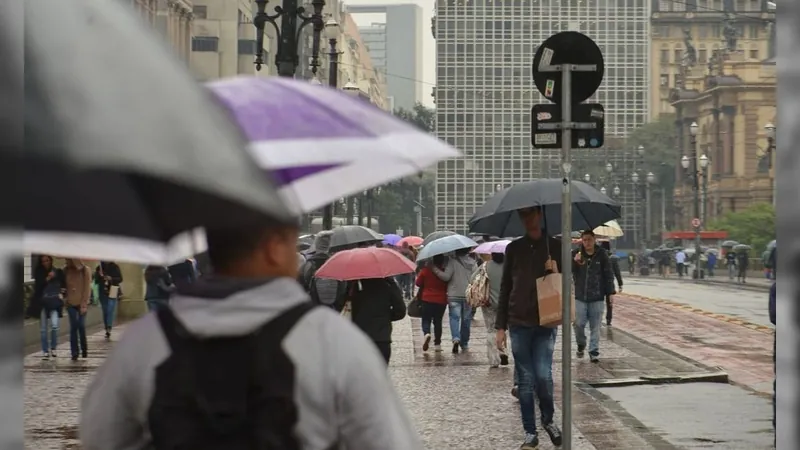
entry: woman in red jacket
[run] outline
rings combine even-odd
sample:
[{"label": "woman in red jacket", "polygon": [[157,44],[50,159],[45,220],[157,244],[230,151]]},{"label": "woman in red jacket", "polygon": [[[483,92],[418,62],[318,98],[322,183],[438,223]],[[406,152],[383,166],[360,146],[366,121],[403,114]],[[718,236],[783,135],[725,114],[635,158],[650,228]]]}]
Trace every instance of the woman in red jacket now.
[{"label": "woman in red jacket", "polygon": [[443,270],[444,266],[444,257],[440,255],[433,258],[433,262],[428,264],[421,269],[416,279],[416,284],[419,288],[418,295],[422,305],[421,312],[422,330],[424,337],[422,349],[428,351],[431,339],[430,329],[433,322],[434,330],[434,351],[441,352],[442,324],[444,314],[448,304],[447,297],[447,283],[438,278],[431,269],[429,265],[433,264]]}]

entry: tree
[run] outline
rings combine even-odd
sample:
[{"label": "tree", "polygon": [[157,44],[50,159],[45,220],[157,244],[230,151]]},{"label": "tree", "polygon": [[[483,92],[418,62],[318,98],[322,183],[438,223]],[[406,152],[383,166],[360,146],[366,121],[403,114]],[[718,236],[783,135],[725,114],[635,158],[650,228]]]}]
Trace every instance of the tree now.
[{"label": "tree", "polygon": [[[434,195],[435,175],[423,172],[417,175],[410,176],[382,187],[380,194],[374,197],[374,213],[380,220],[380,232],[385,233],[393,233],[399,228],[403,229],[406,234],[416,233],[416,207],[421,186],[422,190],[423,220],[423,235],[433,231]],[[425,132],[430,133],[434,131],[435,110],[428,108],[418,102],[411,110],[400,108],[395,111],[394,115],[416,126]]]},{"label": "tree", "polygon": [[752,246],[753,250],[757,252],[763,251],[768,243],[776,238],[776,217],[773,205],[769,203],[757,203],[742,211],[729,212],[708,224],[707,229],[712,230],[727,231],[729,239]]}]

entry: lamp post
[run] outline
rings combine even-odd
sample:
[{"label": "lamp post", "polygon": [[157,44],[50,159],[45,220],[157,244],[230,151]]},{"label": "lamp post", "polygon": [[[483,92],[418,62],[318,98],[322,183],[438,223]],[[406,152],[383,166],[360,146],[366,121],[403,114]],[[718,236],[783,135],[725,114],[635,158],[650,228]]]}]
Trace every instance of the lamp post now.
[{"label": "lamp post", "polygon": [[[770,170],[773,170],[773,153],[775,149],[776,128],[775,125],[771,123],[766,124],[764,128],[767,134],[768,146],[767,150],[768,166]],[[772,188],[773,192],[772,199],[773,207],[777,209],[776,197],[777,199],[777,177],[773,172],[772,181]]]},{"label": "lamp post", "polygon": [[[329,58],[329,86],[336,88],[338,84],[338,52],[336,48],[337,40],[339,33],[339,26],[335,19],[331,18],[325,24],[325,32],[326,36],[329,40],[330,47]],[[323,230],[331,230],[333,227],[333,205],[329,204],[324,207],[323,214]],[[316,80],[316,84],[322,84],[316,77],[311,80]]]},{"label": "lamp post", "polygon": [[616,197],[620,195],[621,191],[620,187],[618,185],[614,187],[613,191],[613,195]]},{"label": "lamp post", "polygon": [[645,184],[646,201],[645,240],[646,244],[652,237],[652,224],[651,201],[651,187],[656,181],[656,177],[652,172],[648,172],[646,176],[646,186]]},{"label": "lamp post", "polygon": [[[636,147],[634,162],[634,173],[632,176],[634,187],[634,212],[633,210],[634,217],[643,218],[643,209],[636,209],[642,196],[639,184],[640,180],[644,182],[645,175],[640,177],[638,171],[644,167],[644,163],[645,147],[641,144]],[[645,231],[643,225],[634,226],[634,237],[635,245],[641,245],[643,254],[647,247],[646,239],[640,235]]]},{"label": "lamp post", "polygon": [[591,175],[588,173],[587,172],[584,176],[584,180],[588,185],[591,181]]},{"label": "lamp post", "polygon": [[706,154],[704,154],[699,157],[700,173],[702,177],[702,185],[701,208],[701,223],[705,224],[708,219],[708,215],[707,211],[708,207],[708,173],[710,160]]},{"label": "lamp post", "polygon": [[376,195],[380,195],[381,187],[376,187],[366,191],[367,205],[367,212],[366,210],[367,216],[366,227],[372,229],[372,224],[373,213],[374,197]]},{"label": "lamp post", "polygon": [[600,190],[600,192],[604,195],[608,194],[607,193],[607,191],[605,187],[601,187]]},{"label": "lamp post", "polygon": [[[697,141],[696,137],[698,129],[698,123],[694,122],[689,126],[690,136],[691,158],[685,154],[681,159],[681,164],[691,178],[693,194],[694,219],[700,219],[700,210],[699,181],[700,173],[698,165],[697,148]],[[701,249],[701,234],[702,222],[694,226],[695,236],[695,275],[692,276],[699,278],[699,264]]]},{"label": "lamp post", "polygon": [[[283,77],[294,77],[296,70],[299,65],[298,44],[300,40],[300,35],[304,27],[309,24],[313,24],[312,60],[311,62],[312,72],[317,73],[320,39],[324,26],[322,12],[325,4],[324,0],[313,0],[311,4],[314,10],[311,14],[307,14],[305,8],[298,5],[298,0],[282,0],[282,4],[274,8],[275,14],[266,13],[267,0],[255,0],[257,11],[253,21],[256,31],[256,49],[255,62],[256,70],[260,71],[264,63],[263,55],[264,51],[264,29],[266,24],[270,23],[276,31],[278,46],[275,62],[279,75]],[[280,19],[280,26],[279,26],[276,19]]]},{"label": "lamp post", "polygon": [[[631,176],[631,180],[633,184],[634,196],[634,215],[636,215],[635,206],[638,202],[639,192],[639,185],[640,177],[637,171],[634,171]],[[634,226],[634,247],[638,246],[644,240],[639,238],[639,231],[640,231],[638,226]],[[646,244],[642,244],[643,251],[646,250]]]}]

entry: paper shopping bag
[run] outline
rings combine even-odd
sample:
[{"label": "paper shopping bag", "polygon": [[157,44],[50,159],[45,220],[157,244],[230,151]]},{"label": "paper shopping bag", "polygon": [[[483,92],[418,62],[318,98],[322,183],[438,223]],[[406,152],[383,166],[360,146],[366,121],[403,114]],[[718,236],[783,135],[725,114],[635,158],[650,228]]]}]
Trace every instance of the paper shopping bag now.
[{"label": "paper shopping bag", "polygon": [[110,299],[115,299],[118,297],[119,291],[119,286],[112,285],[111,287],[110,285],[108,297]]},{"label": "paper shopping bag", "polygon": [[[539,319],[539,324],[542,326],[555,328],[561,325],[563,320],[562,307],[562,275],[559,273],[553,273],[536,279]],[[571,320],[574,321],[575,317],[575,313],[574,296],[571,299]]]}]

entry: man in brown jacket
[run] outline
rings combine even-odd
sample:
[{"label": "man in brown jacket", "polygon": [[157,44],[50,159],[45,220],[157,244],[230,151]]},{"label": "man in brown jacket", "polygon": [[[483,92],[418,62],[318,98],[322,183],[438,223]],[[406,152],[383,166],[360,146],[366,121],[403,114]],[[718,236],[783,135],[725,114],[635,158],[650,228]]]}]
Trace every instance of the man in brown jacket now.
[{"label": "man in brown jacket", "polygon": [[536,279],[556,270],[560,273],[561,241],[548,237],[541,227],[542,212],[540,208],[529,208],[518,211],[525,226],[526,235],[512,242],[506,247],[496,323],[498,349],[505,346],[507,328],[510,334],[515,365],[515,376],[518,380],[518,395],[525,438],[520,450],[535,450],[540,447],[535,420],[534,389],[539,401],[542,425],[555,446],[561,445],[561,432],[553,420],[555,412],[552,371],[553,356],[557,328],[540,326]]},{"label": "man in brown jacket", "polygon": [[70,326],[70,344],[72,361],[78,360],[79,354],[85,359],[88,355],[87,342],[85,324],[85,316],[88,308],[91,292],[91,270],[78,259],[66,259],[66,266],[64,270],[67,291],[65,300]]}]

